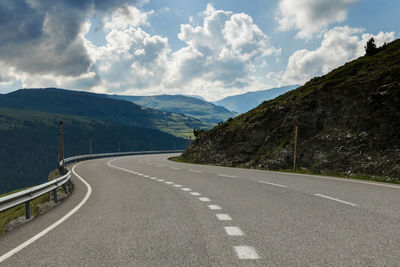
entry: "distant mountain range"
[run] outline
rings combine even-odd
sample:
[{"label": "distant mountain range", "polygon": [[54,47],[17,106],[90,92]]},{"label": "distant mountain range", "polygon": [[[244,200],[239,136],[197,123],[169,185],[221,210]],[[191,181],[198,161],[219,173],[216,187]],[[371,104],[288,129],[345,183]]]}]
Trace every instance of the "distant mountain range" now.
[{"label": "distant mountain range", "polygon": [[177,95],[166,95],[144,96],[135,96],[113,95],[109,95],[111,98],[130,101],[136,104],[158,110],[181,114],[195,118],[205,122],[214,124],[225,121],[229,118],[234,117],[238,114],[237,113],[230,111],[223,107],[215,105],[202,99],[191,96]]},{"label": "distant mountain range", "polygon": [[288,86],[252,92],[249,92],[242,94],[231,96],[225,98],[212,103],[222,106],[229,110],[239,113],[244,113],[256,107],[263,102],[269,100],[273,99],[289,91],[299,87],[299,85],[292,85]]},{"label": "distant mountain range", "polygon": [[29,110],[34,110],[46,112],[79,116],[113,122],[121,125],[141,127],[155,129],[181,137],[193,135],[193,128],[210,128],[214,125],[185,115],[152,109],[137,105],[129,101],[119,100],[110,98],[105,95],[85,92],[75,91],[53,88],[47,88],[43,89],[22,89],[6,94],[0,96],[0,107]]}]

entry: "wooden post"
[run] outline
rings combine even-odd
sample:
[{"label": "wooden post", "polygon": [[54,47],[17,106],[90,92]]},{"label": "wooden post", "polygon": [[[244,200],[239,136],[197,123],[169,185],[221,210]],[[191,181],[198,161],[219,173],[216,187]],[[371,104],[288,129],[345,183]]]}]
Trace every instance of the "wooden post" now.
[{"label": "wooden post", "polygon": [[118,141],[118,152],[120,153],[121,152],[120,149],[120,141]]},{"label": "wooden post", "polygon": [[294,150],[294,155],[293,168],[293,172],[295,172],[296,166],[296,155],[297,145],[298,129],[298,124],[296,121],[295,135]]},{"label": "wooden post", "polygon": [[92,140],[90,136],[89,143],[89,150],[91,156],[92,154]]}]

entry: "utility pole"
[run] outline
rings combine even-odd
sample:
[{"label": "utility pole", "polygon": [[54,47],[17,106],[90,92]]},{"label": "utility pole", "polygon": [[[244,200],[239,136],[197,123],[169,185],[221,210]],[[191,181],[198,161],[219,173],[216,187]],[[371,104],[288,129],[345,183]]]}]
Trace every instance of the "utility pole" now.
[{"label": "utility pole", "polygon": [[294,150],[294,155],[293,168],[293,172],[295,172],[296,166],[296,155],[297,145],[298,129],[298,124],[296,121],[295,135]]},{"label": "utility pole", "polygon": [[60,121],[60,139],[61,143],[60,141],[61,149],[61,156],[62,168],[64,171],[64,150],[63,135],[63,123],[64,122]]},{"label": "utility pole", "polygon": [[60,157],[61,151],[61,147],[60,149],[61,144],[60,137],[60,133],[58,133],[58,160],[57,164],[60,169],[60,165],[61,155]]}]

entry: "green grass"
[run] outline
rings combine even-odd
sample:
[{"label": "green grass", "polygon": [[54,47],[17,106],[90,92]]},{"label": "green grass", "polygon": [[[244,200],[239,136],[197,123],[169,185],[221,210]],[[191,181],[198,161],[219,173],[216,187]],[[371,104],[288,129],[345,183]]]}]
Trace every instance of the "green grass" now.
[{"label": "green grass", "polygon": [[[5,233],[6,229],[10,222],[20,217],[25,217],[25,202],[15,207],[2,212],[0,212],[0,235]],[[51,193],[47,193],[43,195],[31,201],[30,200],[31,210],[31,218],[40,214],[40,210],[39,206],[47,202],[52,201],[50,197]],[[24,188],[10,192],[6,194],[0,195],[0,197],[8,195],[27,189],[28,188]],[[49,173],[53,180],[58,173],[58,169]],[[69,193],[72,191],[72,185],[71,187],[67,185],[67,189]],[[57,192],[63,192],[63,187],[59,187]]]}]

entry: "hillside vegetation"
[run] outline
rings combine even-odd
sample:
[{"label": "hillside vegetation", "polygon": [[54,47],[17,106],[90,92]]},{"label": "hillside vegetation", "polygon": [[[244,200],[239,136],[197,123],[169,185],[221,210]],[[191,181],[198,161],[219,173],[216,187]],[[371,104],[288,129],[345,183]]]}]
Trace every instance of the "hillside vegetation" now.
[{"label": "hillside vegetation", "polygon": [[120,141],[121,152],[128,151],[159,150],[172,150],[175,144],[176,149],[183,149],[185,145],[185,140],[157,130],[130,126],[119,125],[115,123],[67,115],[41,112],[35,111],[0,108],[0,195],[13,190],[46,182],[49,172],[57,167],[57,161],[59,121],[63,119],[64,129],[65,157],[89,153],[89,139],[92,138],[92,153],[118,152],[118,141]]},{"label": "hillside vegetation", "polygon": [[234,117],[238,114],[237,113],[230,111],[223,107],[215,105],[202,99],[180,95],[166,95],[144,96],[132,96],[114,95],[110,95],[111,98],[127,100],[139,105],[158,110],[181,114],[196,118],[202,121],[215,124],[225,121],[229,118]]},{"label": "hillside vegetation", "polygon": [[249,112],[241,115],[202,134],[183,155],[184,160],[197,163],[205,163],[277,170],[290,170],[292,166],[295,122],[299,123],[298,156],[297,166],[304,171],[350,175],[359,174],[376,175],[388,180],[400,181],[400,39],[386,45],[384,50],[372,56],[364,56],[350,62],[326,75],[311,80],[303,86],[262,104]]},{"label": "hillside vegetation", "polygon": [[135,126],[160,130],[174,135],[178,137],[183,137],[191,135],[194,128],[211,128],[212,125],[188,116],[143,107],[127,101],[121,100],[111,99],[100,94],[66,90],[53,88],[48,88],[44,89],[22,89],[6,94],[0,96],[0,107],[29,110],[34,110],[46,112],[71,115],[107,121],[127,126]]}]

